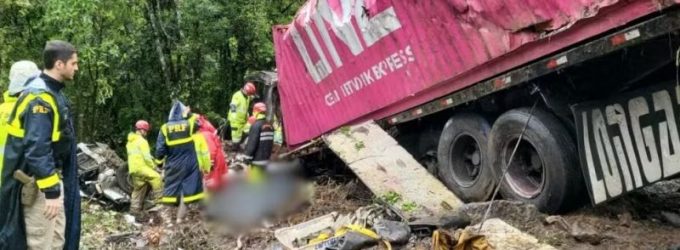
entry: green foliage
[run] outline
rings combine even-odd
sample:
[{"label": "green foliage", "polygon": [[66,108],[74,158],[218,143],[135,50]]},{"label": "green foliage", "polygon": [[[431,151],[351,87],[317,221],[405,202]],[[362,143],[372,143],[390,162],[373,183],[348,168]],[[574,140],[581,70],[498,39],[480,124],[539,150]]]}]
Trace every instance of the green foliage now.
[{"label": "green foliage", "polygon": [[379,199],[386,203],[390,205],[394,205],[402,199],[401,195],[393,191],[390,191],[380,196]]},{"label": "green foliage", "polygon": [[215,123],[225,117],[230,95],[239,88],[247,74],[260,70],[270,70],[275,67],[271,30],[272,25],[289,22],[304,0],[127,0],[0,0],[0,64],[0,86],[3,91],[7,88],[8,70],[13,62],[24,59],[32,60],[42,66],[41,51],[46,41],[53,39],[65,40],[74,44],[79,52],[80,68],[75,80],[68,85],[67,92],[74,104],[75,116],[79,139],[83,141],[102,141],[118,148],[124,144],[126,134],[137,119],[148,119],[156,130],[165,120],[173,99],[178,99],[205,114]]},{"label": "green foliage", "polygon": [[401,205],[401,210],[408,213],[409,212],[415,211],[418,207],[418,205],[414,202],[410,201],[412,202],[406,202]]},{"label": "green foliage", "polygon": [[365,146],[364,142],[360,141],[356,141],[358,142],[355,142],[354,146],[356,151],[360,151],[361,149],[365,148]]},{"label": "green foliage", "polygon": [[340,128],[340,132],[347,137],[352,138],[351,134],[351,130],[349,126],[344,126]]},{"label": "green foliage", "polygon": [[418,206],[415,202],[411,201],[405,200],[402,198],[401,194],[398,193],[393,191],[388,191],[390,192],[385,193],[377,198],[378,200],[379,198],[378,203],[382,203],[387,204],[393,206],[397,205],[397,203],[401,203],[400,207],[401,211],[406,212],[411,212],[415,211],[418,207]]}]

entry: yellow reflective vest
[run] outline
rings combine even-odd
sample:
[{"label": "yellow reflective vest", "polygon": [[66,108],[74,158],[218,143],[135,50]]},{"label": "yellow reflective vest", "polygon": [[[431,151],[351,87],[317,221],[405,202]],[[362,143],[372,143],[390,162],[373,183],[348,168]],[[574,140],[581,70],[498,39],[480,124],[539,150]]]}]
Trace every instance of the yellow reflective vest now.
[{"label": "yellow reflective vest", "polygon": [[239,134],[242,133],[243,129],[247,122],[248,116],[248,109],[250,105],[252,98],[247,96],[240,90],[233,94],[227,116],[232,130],[236,130]]},{"label": "yellow reflective vest", "polygon": [[196,132],[195,124],[197,123],[197,115],[192,115],[188,120],[175,122],[176,123],[166,123],[161,128],[161,132],[165,140],[165,144],[168,146],[175,146],[191,142],[193,142],[197,159],[196,159],[200,170],[205,173],[210,171],[211,169],[210,153],[208,144],[204,136],[200,133]]},{"label": "yellow reflective vest", "polygon": [[18,98],[9,95],[8,91],[4,92],[3,97],[4,102],[0,105],[0,126],[4,126],[7,122],[12,111],[16,103]]},{"label": "yellow reflective vest", "polygon": [[128,134],[128,140],[126,146],[127,152],[129,173],[132,175],[141,172],[143,168],[149,168],[154,169],[154,163],[147,140],[143,136],[133,132]]}]

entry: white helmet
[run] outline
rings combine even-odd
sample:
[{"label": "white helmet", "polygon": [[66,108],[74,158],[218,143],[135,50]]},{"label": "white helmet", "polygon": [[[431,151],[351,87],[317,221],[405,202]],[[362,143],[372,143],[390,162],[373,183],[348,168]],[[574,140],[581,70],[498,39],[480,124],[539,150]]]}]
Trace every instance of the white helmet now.
[{"label": "white helmet", "polygon": [[22,91],[27,80],[31,77],[38,75],[40,72],[38,66],[32,61],[23,60],[17,62],[12,65],[10,70],[9,77],[10,82],[9,84],[8,91],[10,95],[16,94]]}]

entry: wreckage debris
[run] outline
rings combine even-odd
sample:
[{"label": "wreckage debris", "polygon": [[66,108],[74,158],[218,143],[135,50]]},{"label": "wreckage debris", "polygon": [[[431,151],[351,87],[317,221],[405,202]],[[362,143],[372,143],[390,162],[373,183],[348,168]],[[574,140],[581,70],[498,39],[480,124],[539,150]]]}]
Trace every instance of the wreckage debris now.
[{"label": "wreckage debris", "polygon": [[409,242],[411,230],[410,232],[410,226],[406,223],[398,221],[380,220],[373,226],[377,234],[381,236],[381,238],[395,244],[404,244]]},{"label": "wreckage debris", "polygon": [[[259,241],[266,241],[266,246],[280,245],[276,249],[303,249],[313,243],[320,248],[324,242],[326,247],[353,246],[357,248],[389,244],[396,247],[411,249],[425,245],[427,249],[451,249],[438,247],[444,245],[449,247],[464,244],[473,244],[495,249],[552,249],[551,245],[559,247],[607,246],[621,240],[611,233],[607,233],[608,227],[623,227],[632,230],[641,225],[639,220],[651,218],[671,224],[678,215],[673,199],[679,195],[680,180],[672,180],[654,185],[593,209],[585,209],[588,216],[606,216],[615,224],[600,226],[589,220],[582,221],[578,215],[550,216],[540,213],[534,206],[512,201],[496,201],[490,217],[500,218],[486,221],[483,229],[494,228],[501,232],[510,232],[513,237],[500,238],[498,233],[482,231],[480,235],[474,234],[483,213],[489,203],[473,203],[463,205],[455,215],[448,218],[425,217],[409,222],[394,209],[404,206],[395,206],[373,199],[377,204],[362,207],[346,214],[331,213],[316,219],[330,219],[321,229],[307,222],[289,227],[295,230],[286,232],[284,227],[275,231],[274,235],[280,243],[271,244],[271,231],[261,232],[267,235],[254,238],[248,233],[242,240],[242,248],[261,246]],[[92,181],[86,187],[101,188],[92,196],[83,196],[99,202],[103,208],[115,208],[114,204],[124,202],[122,198],[109,193],[112,189],[119,194],[125,194],[117,177],[118,172],[115,153],[106,155],[112,150],[97,144],[89,144],[86,149],[79,152],[79,161],[83,161],[82,172],[91,174],[86,181]],[[164,232],[162,227],[154,231],[154,226],[143,222],[144,232],[129,234],[132,227],[105,239],[108,243],[140,248],[178,244],[176,238],[189,237],[186,233]],[[334,196],[324,198],[330,200],[310,206],[321,205],[325,208],[306,208],[310,213],[288,221],[289,224],[338,209],[328,204],[342,203],[350,197],[345,195],[338,198]],[[339,211],[348,211],[371,200],[371,197],[363,197],[363,202]],[[298,186],[287,191],[277,188],[288,196],[297,194]],[[273,184],[278,187],[286,187],[289,183],[284,182]],[[308,236],[284,238],[285,234]],[[539,230],[553,230],[544,236]],[[655,205],[645,204],[641,201],[651,201]],[[172,242],[163,243],[161,239],[168,239]],[[498,225],[492,225],[494,220],[499,220]],[[311,190],[308,195],[318,196]],[[559,237],[555,242],[549,237]],[[663,241],[667,248],[670,241]],[[660,197],[664,201],[653,201]],[[277,222],[274,226],[287,223]],[[183,231],[184,227],[173,229]],[[126,217],[120,216],[121,221]]]},{"label": "wreckage debris", "polygon": [[378,205],[370,205],[357,209],[354,213],[341,215],[335,212],[289,227],[279,229],[274,232],[276,238],[281,244],[290,249],[359,249],[378,244],[404,243],[408,241],[410,234],[410,230],[406,223],[396,221],[391,219],[398,219],[398,216],[385,207]]},{"label": "wreckage debris", "polygon": [[555,249],[548,245],[539,243],[536,238],[521,231],[498,219],[490,219],[479,235],[474,233],[480,225],[469,226],[465,229],[458,228],[453,234],[446,230],[456,230],[456,227],[445,229],[437,227],[428,235],[418,236],[413,230],[413,225],[400,221],[383,219],[395,216],[389,214],[390,210],[383,206],[375,204],[359,208],[354,214],[340,215],[336,213],[332,213],[289,227],[279,229],[275,231],[275,237],[283,246],[289,249],[362,249],[380,244],[387,246],[402,246],[414,240],[413,237],[426,238],[432,237],[432,245],[433,249],[461,249]]},{"label": "wreckage debris", "polygon": [[81,186],[81,196],[85,198],[99,203],[104,206],[113,208],[120,211],[129,205],[131,187],[128,176],[127,166],[124,160],[119,157],[115,152],[106,145],[101,143],[87,144],[79,142],[77,155],[78,167],[78,175]]}]

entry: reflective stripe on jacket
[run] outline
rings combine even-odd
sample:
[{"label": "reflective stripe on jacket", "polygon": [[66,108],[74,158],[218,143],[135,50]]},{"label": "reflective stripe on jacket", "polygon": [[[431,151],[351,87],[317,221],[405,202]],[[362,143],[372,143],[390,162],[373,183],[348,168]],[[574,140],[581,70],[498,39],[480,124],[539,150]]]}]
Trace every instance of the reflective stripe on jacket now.
[{"label": "reflective stripe on jacket", "polygon": [[248,109],[250,105],[252,98],[247,96],[240,90],[233,94],[229,107],[229,109],[227,117],[231,126],[232,130],[242,131],[243,128],[247,121],[248,117]]},{"label": "reflective stripe on jacket", "polygon": [[176,203],[180,195],[184,195],[184,203],[193,202],[204,198],[201,171],[209,171],[210,167],[210,155],[207,143],[201,134],[196,132],[197,125],[196,116],[193,116],[185,120],[176,120],[170,121],[162,126],[157,140],[155,157],[158,159],[165,159],[165,181],[162,203]]},{"label": "reflective stripe on jacket", "polygon": [[248,142],[245,149],[245,154],[248,159],[252,160],[252,163],[258,165],[266,165],[270,159],[273,147],[274,133],[273,127],[268,123],[266,121],[266,116],[263,114],[256,114],[256,121],[250,129],[248,137]]},{"label": "reflective stripe on jacket", "polygon": [[4,91],[3,98],[4,102],[0,105],[0,126],[4,126],[6,124],[18,98],[9,95],[8,91]]},{"label": "reflective stripe on jacket", "polygon": [[[0,148],[4,149],[0,157],[1,186],[0,201],[0,249],[26,249],[26,235],[20,200],[22,184],[11,177],[16,170],[21,170],[36,179],[36,184],[48,199],[54,199],[63,195],[66,220],[65,239],[64,249],[77,249],[79,245],[80,233],[80,204],[79,185],[77,177],[75,132],[70,111],[70,103],[62,91],[64,85],[44,73],[39,76],[28,80],[26,90],[19,96],[9,117],[8,122],[0,132]],[[57,169],[61,169],[61,179]],[[63,181],[63,189],[58,184]]]},{"label": "reflective stripe on jacket", "polygon": [[129,173],[132,175],[142,172],[144,168],[154,169],[154,163],[153,158],[150,153],[150,149],[147,140],[143,136],[133,132],[128,134],[128,140],[126,145],[128,162]]}]

